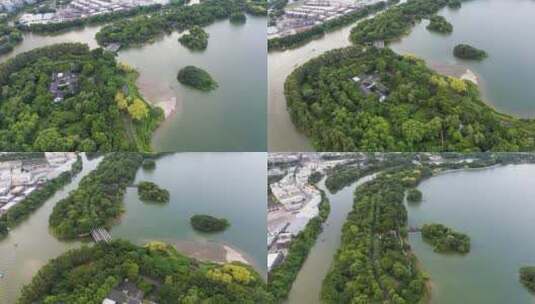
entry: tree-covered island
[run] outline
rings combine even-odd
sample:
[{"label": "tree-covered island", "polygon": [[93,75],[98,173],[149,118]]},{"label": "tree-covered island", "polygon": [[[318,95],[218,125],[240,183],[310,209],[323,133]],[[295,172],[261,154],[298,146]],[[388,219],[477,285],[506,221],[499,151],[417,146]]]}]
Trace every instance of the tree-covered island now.
[{"label": "tree-covered island", "polygon": [[138,184],[138,194],[141,200],[146,201],[154,202],[163,203],[169,202],[170,195],[168,190],[160,188],[159,186],[151,182],[143,181]]},{"label": "tree-covered island", "polygon": [[140,95],[135,84],[138,75],[136,71],[123,64],[117,62],[114,55],[99,48],[90,51],[87,45],[78,43],[63,43],[34,49],[16,56],[0,64],[0,85],[2,89],[0,96],[0,139],[0,151],[147,151],[151,149],[150,140],[153,131],[163,119],[163,111],[159,108],[151,107]]},{"label": "tree-covered island", "polygon": [[432,31],[445,34],[450,33],[453,31],[453,26],[442,16],[435,15],[430,18],[430,21],[426,28],[431,31]]},{"label": "tree-covered island", "polygon": [[184,46],[191,50],[205,50],[207,47],[209,34],[204,31],[201,27],[197,26],[193,26],[189,31],[189,32],[181,36],[178,40]]},{"label": "tree-covered island", "polygon": [[484,50],[478,49],[474,47],[467,44],[459,44],[454,47],[453,52],[454,56],[458,58],[464,59],[475,60],[481,60],[489,56],[487,54]]},{"label": "tree-covered island", "polygon": [[520,268],[519,272],[520,278],[521,283],[532,292],[535,292],[535,266],[525,266]]},{"label": "tree-covered island", "polygon": [[222,218],[218,218],[208,215],[195,215],[190,218],[191,225],[194,229],[203,232],[217,232],[222,231],[230,226],[229,220]]},{"label": "tree-covered island", "polygon": [[91,172],[81,180],[77,189],[73,191],[65,198],[59,201],[54,207],[49,219],[49,224],[54,234],[61,239],[73,239],[86,236],[95,228],[108,227],[123,211],[122,203],[126,187],[132,183],[136,173],[143,161],[143,156],[139,153],[116,152],[106,154],[95,170]]},{"label": "tree-covered island", "polygon": [[202,91],[210,91],[216,89],[218,86],[217,82],[211,77],[209,73],[202,69],[194,66],[186,66],[180,70],[177,76],[177,80],[181,83],[185,85],[189,86]]},{"label": "tree-covered island", "polygon": [[123,289],[129,289],[129,296],[135,296],[138,301],[160,303],[272,303],[272,298],[259,274],[252,267],[237,262],[222,264],[198,261],[183,255],[167,244],[159,242],[153,242],[141,247],[122,240],[116,240],[108,244],[100,243],[90,247],[84,246],[78,249],[71,250],[48,262],[23,289],[17,304],[48,303],[70,303],[101,304],[107,297],[114,298],[113,294],[123,294]]},{"label": "tree-covered island", "polygon": [[422,239],[427,242],[431,244],[434,248],[434,252],[445,253],[456,253],[465,254],[470,251],[470,239],[467,235],[457,232],[452,229],[445,226],[441,224],[424,224],[421,228]]}]

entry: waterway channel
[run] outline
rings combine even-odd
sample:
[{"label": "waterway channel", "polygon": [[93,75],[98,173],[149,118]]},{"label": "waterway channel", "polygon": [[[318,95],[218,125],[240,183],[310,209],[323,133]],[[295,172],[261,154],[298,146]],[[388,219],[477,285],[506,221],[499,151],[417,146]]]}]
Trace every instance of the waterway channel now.
[{"label": "waterway channel", "polygon": [[324,190],[329,200],[331,209],[329,216],[323,226],[323,229],[311,250],[293,285],[288,298],[287,303],[298,304],[320,304],[320,294],[323,280],[326,276],[328,272],[341,241],[342,227],[345,222],[347,217],[353,206],[355,189],[362,184],[371,180],[375,175],[371,175],[362,178],[332,195],[325,187],[325,178],[318,184],[320,189]]},{"label": "waterway channel", "polygon": [[[158,128],[153,137],[152,146],[155,151],[266,151],[267,124],[266,120],[267,78],[267,43],[265,38],[266,28],[266,17],[247,16],[245,25],[233,25],[227,20],[219,21],[204,28],[210,36],[207,49],[202,52],[191,52],[176,41],[180,34],[176,32],[161,37],[154,42],[138,48],[130,48],[119,52],[117,59],[136,68],[140,73],[137,83],[142,93],[147,100],[155,104],[164,101],[176,101],[176,111]],[[35,48],[62,42],[79,42],[88,44],[92,48],[98,47],[94,37],[101,26],[89,26],[84,28],[55,35],[40,35],[29,33],[24,34],[24,41],[13,52],[0,57],[0,63],[18,54]],[[181,85],[176,79],[179,69],[187,65],[196,65],[208,71],[220,86],[212,92],[200,92]]]},{"label": "waterway channel", "polygon": [[51,259],[60,255],[69,249],[78,247],[81,243],[77,241],[69,242],[60,241],[49,232],[48,225],[48,220],[56,203],[66,197],[72,190],[76,189],[81,179],[96,167],[100,159],[95,159],[89,160],[82,154],[83,164],[83,169],[69,184],[59,190],[25,221],[11,230],[6,238],[0,241],[0,271],[4,273],[4,277],[0,279],[0,303],[15,303],[21,289],[25,284],[29,283],[38,270],[43,266]]},{"label": "waterway channel", "polygon": [[409,226],[420,226],[425,223],[440,223],[469,235],[471,239],[471,251],[466,255],[446,255],[433,252],[432,247],[422,241],[419,234],[411,234],[410,243],[425,271],[430,275],[432,282],[432,303],[437,304],[462,303],[486,303],[490,304],[511,303],[534,303],[535,297],[519,281],[519,268],[528,265],[535,265],[535,243],[532,238],[535,227],[535,187],[535,165],[512,165],[484,169],[456,171],[442,174],[422,182],[418,188],[423,192],[424,202],[408,205]]}]

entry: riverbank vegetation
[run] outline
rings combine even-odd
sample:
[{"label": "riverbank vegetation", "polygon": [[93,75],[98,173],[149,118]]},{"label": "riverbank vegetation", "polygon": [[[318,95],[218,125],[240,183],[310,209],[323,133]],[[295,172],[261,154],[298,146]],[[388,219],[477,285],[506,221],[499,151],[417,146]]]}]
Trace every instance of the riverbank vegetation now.
[{"label": "riverbank vegetation", "polygon": [[143,169],[148,170],[154,170],[156,166],[156,164],[155,160],[148,158],[150,159],[145,159],[142,164]]},{"label": "riverbank vegetation", "polygon": [[143,6],[138,6],[132,9],[103,14],[96,15],[81,19],[77,19],[70,21],[55,23],[46,23],[26,25],[17,25],[23,31],[45,34],[55,33],[83,27],[89,25],[96,25],[103,24],[114,21],[133,17],[137,16],[141,16],[159,11],[163,8],[161,4],[153,4],[155,5]]},{"label": "riverbank vegetation", "polygon": [[142,99],[135,84],[137,74],[133,69],[118,63],[113,55],[100,49],[89,50],[88,45],[76,43],[63,43],[36,49],[20,54],[0,64],[0,85],[3,89],[0,95],[0,115],[5,118],[0,120],[0,150],[5,151],[143,151],[150,150],[150,140],[152,132],[163,118],[163,111],[158,108],[152,108]]},{"label": "riverbank vegetation", "polygon": [[409,166],[402,170],[380,174],[373,180],[362,185],[357,188],[353,208],[349,214],[342,230],[342,241],[329,272],[323,282],[321,298],[324,303],[422,303],[427,294],[426,283],[426,278],[417,265],[417,260],[411,251],[407,238],[407,211],[403,203],[404,193],[408,187],[414,187],[424,176],[420,168]]},{"label": "riverbank vegetation", "polygon": [[71,182],[73,177],[77,175],[82,169],[82,160],[80,156],[78,156],[76,162],[72,165],[70,170],[63,172],[55,178],[46,182],[43,186],[41,186],[32,192],[23,200],[11,208],[0,216],[0,238],[2,235],[2,227],[10,228],[14,227],[22,222],[38,209],[60,189]]},{"label": "riverbank vegetation", "polygon": [[[331,51],[310,61],[293,71],[285,83],[285,94],[291,119],[298,129],[310,137],[315,148],[321,151],[521,151],[532,151],[535,147],[535,124],[532,120],[518,119],[497,112],[482,102],[477,86],[468,81],[440,75],[428,68],[423,61],[410,56],[399,56],[389,49],[365,48],[355,46]],[[353,80],[357,77],[369,79],[375,84],[375,91],[362,89],[360,81]]]},{"label": "riverbank vegetation", "polygon": [[209,34],[204,31],[201,27],[197,26],[193,26],[189,31],[189,33],[183,35],[177,40],[184,46],[191,50],[205,50],[207,47]]},{"label": "riverbank vegetation", "polygon": [[417,189],[413,188],[415,189],[409,189],[407,193],[407,201],[412,202],[421,202],[423,196],[421,191]]},{"label": "riverbank vegetation", "polygon": [[467,235],[457,232],[452,229],[445,226],[441,224],[424,224],[421,228],[422,239],[427,242],[434,246],[434,252],[445,253],[456,253],[465,254],[470,251],[470,239]]},{"label": "riverbank vegetation", "polygon": [[278,265],[271,270],[268,275],[268,285],[269,291],[273,296],[278,304],[287,298],[294,282],[302,266],[306,260],[311,249],[314,245],[318,237],[322,230],[322,225],[329,215],[330,209],[330,205],[328,199],[322,190],[322,200],[319,205],[320,215],[309,220],[304,229],[292,239],[288,252],[283,262]]},{"label": "riverbank vegetation", "polygon": [[265,284],[258,273],[249,266],[235,262],[222,265],[208,262],[201,262],[178,253],[173,247],[164,243],[152,242],[143,247],[136,246],[126,241],[117,240],[108,244],[100,243],[90,247],[86,246],[69,251],[47,263],[23,289],[17,304],[46,303],[101,303],[114,288],[118,288],[126,279],[144,293],[144,299],[159,303],[271,303],[272,299],[268,292]]},{"label": "riverbank vegetation", "polygon": [[465,44],[459,44],[454,47],[453,52],[454,56],[458,58],[472,60],[481,60],[487,57],[487,53],[483,50],[478,49],[472,46]]},{"label": "riverbank vegetation", "polygon": [[442,16],[435,15],[430,18],[430,21],[426,28],[431,31],[432,31],[445,34],[451,33],[453,30],[453,26]]},{"label": "riverbank vegetation", "polygon": [[202,91],[210,91],[216,89],[218,86],[217,82],[211,77],[209,73],[202,69],[194,66],[186,66],[180,70],[177,76],[177,80],[181,83],[185,85],[189,86]]},{"label": "riverbank vegetation", "polygon": [[240,11],[241,12],[235,12],[230,15],[229,19],[231,23],[236,24],[244,24],[246,21],[246,17],[244,13]]},{"label": "riverbank vegetation", "polygon": [[56,204],[49,218],[49,224],[56,236],[62,239],[72,239],[89,234],[92,229],[110,226],[112,221],[123,212],[122,203],[126,187],[132,183],[136,173],[143,161],[143,156],[138,153],[127,153],[118,152],[106,154],[95,170],[91,172],[82,179],[77,189]]},{"label": "riverbank vegetation", "polygon": [[223,218],[218,218],[208,215],[195,215],[191,217],[190,222],[194,229],[203,232],[217,232],[222,231],[228,228],[230,224],[228,220]]},{"label": "riverbank vegetation", "polygon": [[308,183],[311,184],[315,184],[319,182],[320,182],[323,177],[323,174],[319,171],[315,171],[309,175],[308,179]]},{"label": "riverbank vegetation", "polygon": [[16,45],[20,44],[23,40],[22,34],[19,30],[14,27],[8,25],[7,22],[0,22],[0,55],[8,53],[12,51]]},{"label": "riverbank vegetation", "polygon": [[154,13],[144,14],[133,18],[121,20],[105,26],[96,34],[96,39],[99,44],[104,46],[114,43],[119,43],[124,48],[153,41],[158,37],[176,31],[182,31],[195,26],[203,27],[213,23],[218,20],[226,19],[230,17],[232,13],[241,12],[258,13],[263,4],[261,1],[229,0],[209,0],[203,1],[198,5],[186,6],[170,6]]},{"label": "riverbank vegetation", "polygon": [[170,195],[168,190],[160,188],[159,186],[151,182],[143,181],[138,184],[138,194],[141,200],[146,201],[154,202],[163,203],[169,202]]},{"label": "riverbank vegetation", "polygon": [[268,51],[279,51],[299,47],[313,40],[321,38],[327,33],[341,28],[382,10],[387,6],[387,2],[381,1],[371,5],[368,5],[361,9],[351,13],[343,15],[332,20],[326,21],[307,30],[299,32],[295,34],[283,37],[272,38],[268,40]]},{"label": "riverbank vegetation", "polygon": [[524,266],[526,267],[521,267],[519,271],[520,279],[521,283],[532,292],[535,292],[535,267],[533,266]]}]

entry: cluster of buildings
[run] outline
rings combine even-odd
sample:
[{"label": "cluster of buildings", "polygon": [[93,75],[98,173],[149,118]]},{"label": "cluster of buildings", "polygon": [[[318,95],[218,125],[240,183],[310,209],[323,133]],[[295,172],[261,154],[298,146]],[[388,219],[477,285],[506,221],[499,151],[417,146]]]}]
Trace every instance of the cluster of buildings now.
[{"label": "cluster of buildings", "polygon": [[154,302],[144,301],[144,292],[137,287],[136,284],[125,279],[125,280],[111,290],[107,297],[103,300],[102,304],[135,304],[152,303]]},{"label": "cluster of buildings", "polygon": [[382,102],[388,97],[389,91],[387,87],[382,83],[380,78],[378,74],[372,74],[370,75],[361,75],[353,77],[352,79],[358,86],[362,93],[363,93],[367,96],[371,94],[375,94],[379,96],[379,101]]},{"label": "cluster of buildings", "polygon": [[276,19],[275,25],[268,27],[268,38],[282,37],[295,34],[327,21],[358,11],[368,4],[380,1],[370,0],[372,1],[360,0],[306,0],[301,3],[291,3],[284,9],[284,13]]},{"label": "cluster of buildings", "polygon": [[58,23],[67,22],[105,14],[126,11],[141,6],[147,6],[162,3],[158,0],[73,0],[64,7],[58,8],[55,12],[30,14],[24,14],[19,18],[18,22],[23,25]]},{"label": "cluster of buildings", "polygon": [[67,96],[72,95],[76,92],[78,84],[78,80],[79,76],[77,74],[70,72],[56,72],[52,74],[52,81],[49,87],[49,91],[53,94],[54,98],[54,103],[61,102]]},{"label": "cluster of buildings", "polygon": [[44,158],[29,159],[13,160],[0,162],[0,215],[6,212],[11,208],[22,201],[34,191],[49,180],[54,179],[62,173],[71,169],[72,164],[77,160],[76,154],[69,152],[46,152]]},{"label": "cluster of buildings", "polygon": [[309,177],[315,172],[323,173],[335,166],[348,162],[347,158],[338,158],[334,155],[329,155],[333,159],[327,160],[320,158],[320,154],[308,154],[304,153],[294,154],[280,154],[274,153],[269,156],[268,162],[270,167],[267,175],[282,177],[269,185],[271,195],[276,203],[269,206],[268,213],[268,231],[267,236],[268,258],[268,272],[282,262],[287,255],[289,246],[294,238],[302,231],[310,220],[319,215],[319,206],[322,200],[321,192],[313,185],[309,184]]},{"label": "cluster of buildings", "polygon": [[43,1],[41,0],[4,0],[0,1],[0,13],[12,13],[17,11],[22,8],[26,5],[30,5]]}]

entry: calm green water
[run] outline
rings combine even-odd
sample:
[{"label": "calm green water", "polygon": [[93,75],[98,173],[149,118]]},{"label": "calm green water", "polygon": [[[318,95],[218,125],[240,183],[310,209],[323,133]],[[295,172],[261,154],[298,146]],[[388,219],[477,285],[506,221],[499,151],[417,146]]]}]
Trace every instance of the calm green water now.
[{"label": "calm green water", "polygon": [[[443,35],[429,32],[425,27],[429,22],[424,21],[415,27],[410,34],[399,42],[391,45],[394,50],[401,53],[413,53],[431,63],[460,65],[470,69],[479,76],[482,94],[486,101],[502,112],[524,117],[535,117],[535,87],[532,82],[535,77],[535,56],[533,56],[535,45],[533,30],[535,26],[535,2],[531,0],[474,0],[465,2],[460,10],[454,10],[447,8],[438,13],[443,16],[453,25],[454,29],[452,35]],[[455,58],[452,53],[453,47],[460,43],[468,43],[476,47],[484,49],[489,54],[488,58],[480,62],[467,61]]]},{"label": "calm green water", "polygon": [[[139,244],[152,240],[160,240],[172,243],[187,241],[201,244],[211,241],[227,244],[242,253],[262,273],[266,273],[266,173],[266,153],[179,153],[168,155],[157,160],[155,171],[140,170],[136,177],[136,183],[140,181],[151,181],[170,191],[170,203],[163,205],[140,202],[135,188],[129,188],[125,197],[125,212],[119,225],[115,226],[111,231],[113,238],[125,238]],[[222,233],[208,234],[198,233],[191,228],[189,218],[197,213],[227,218],[232,225]]]},{"label": "calm green water", "polygon": [[[210,35],[208,47],[204,52],[192,52],[180,45],[177,40],[179,34],[175,33],[162,37],[153,43],[139,48],[129,49],[119,52],[118,59],[136,68],[141,73],[137,83],[143,95],[150,101],[155,103],[176,98],[176,112],[163,123],[154,135],[152,145],[156,151],[266,151],[267,131],[266,113],[267,87],[267,65],[266,18],[249,16],[245,25],[232,25],[228,20],[217,22],[205,28]],[[59,35],[48,36],[25,34],[23,43],[11,53],[0,57],[1,62],[19,53],[38,47],[64,42],[79,42],[86,43],[93,48],[98,46],[94,38],[100,27],[87,27],[80,30],[67,32]],[[187,65],[196,65],[208,71],[219,84],[219,88],[209,93],[201,92],[185,87],[177,82],[176,77],[178,70]]]},{"label": "calm green water", "polygon": [[[155,170],[151,171],[138,170],[136,182],[145,180],[154,182],[170,191],[170,202],[165,205],[143,203],[138,199],[137,188],[128,188],[124,201],[125,213],[111,230],[113,239],[122,238],[141,245],[152,240],[158,240],[176,244],[187,242],[186,247],[195,249],[203,247],[206,252],[226,245],[236,250],[262,274],[266,274],[266,168],[266,153],[178,153],[165,156],[157,160]],[[99,160],[88,161],[84,157],[84,169],[68,186],[58,192],[24,222],[12,230],[7,238],[0,242],[0,271],[6,275],[0,282],[0,303],[15,303],[22,287],[30,282],[34,274],[51,259],[60,255],[69,249],[79,247],[81,242],[65,242],[57,240],[48,230],[48,219],[55,204],[71,191],[76,189],[81,178],[95,168]],[[224,232],[212,234],[197,233],[190,228],[189,219],[192,215],[201,213],[227,218],[232,225]],[[213,253],[205,252],[208,260]]]},{"label": "calm green water", "polygon": [[7,238],[0,241],[0,272],[4,273],[4,278],[0,280],[0,303],[10,304],[15,302],[20,293],[22,286],[29,283],[38,270],[43,266],[51,259],[57,257],[67,250],[73,248],[80,246],[80,242],[65,242],[57,240],[48,230],[48,220],[53,208],[57,202],[66,197],[69,192],[77,188],[79,182],[82,178],[96,167],[100,159],[88,161],[84,155],[83,160],[83,170],[74,178],[72,182],[59,191],[25,221],[11,230]]},{"label": "calm green water", "polygon": [[535,265],[535,243],[532,238],[535,227],[535,186],[535,165],[518,165],[478,170],[452,172],[437,176],[423,182],[418,188],[423,192],[424,202],[409,207],[409,224],[419,226],[425,223],[435,222],[444,224],[457,230],[468,234],[471,238],[471,252],[465,256],[455,255],[445,255],[434,253],[431,246],[423,242],[418,234],[412,234],[410,242],[425,271],[430,275],[433,283],[432,304],[471,303],[499,304],[508,303],[535,303],[535,296],[522,286],[518,278],[518,269],[524,265]]}]

